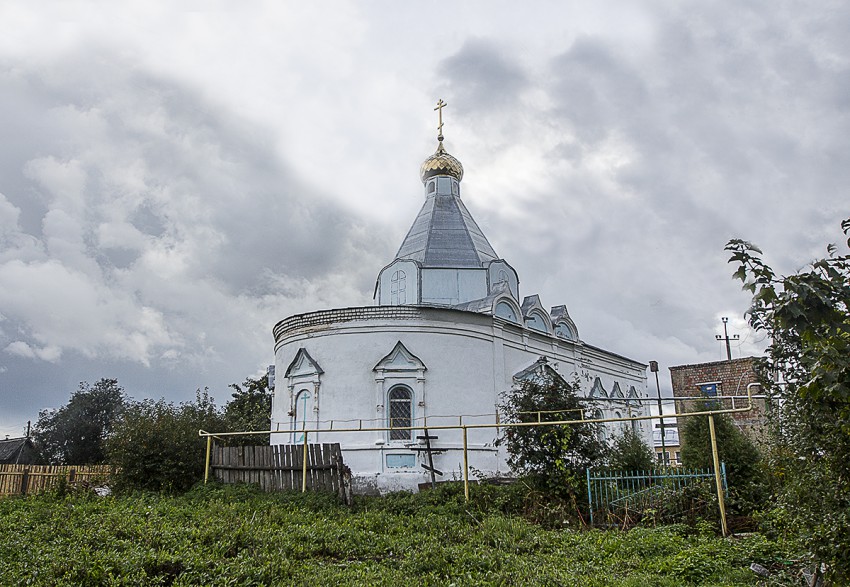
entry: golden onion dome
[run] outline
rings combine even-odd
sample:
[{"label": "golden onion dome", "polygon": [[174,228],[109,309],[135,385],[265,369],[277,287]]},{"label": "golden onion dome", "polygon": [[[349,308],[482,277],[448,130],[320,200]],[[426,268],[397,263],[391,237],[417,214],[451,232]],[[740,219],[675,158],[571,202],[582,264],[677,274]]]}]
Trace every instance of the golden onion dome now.
[{"label": "golden onion dome", "polygon": [[463,167],[459,160],[447,153],[443,145],[442,140],[440,140],[437,149],[434,154],[427,158],[422,164],[420,168],[420,177],[424,185],[429,178],[436,176],[445,175],[455,178],[457,181],[461,181],[463,174]]}]

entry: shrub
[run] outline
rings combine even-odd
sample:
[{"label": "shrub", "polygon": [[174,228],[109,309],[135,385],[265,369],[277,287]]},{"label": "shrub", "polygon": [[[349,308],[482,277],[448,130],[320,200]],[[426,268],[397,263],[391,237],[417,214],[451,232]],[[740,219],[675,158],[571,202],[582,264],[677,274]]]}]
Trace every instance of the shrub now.
[{"label": "shrub", "polygon": [[[234,392],[225,407],[223,415],[227,431],[256,431],[269,430],[271,426],[272,391],[268,388],[268,374],[256,379],[248,377],[241,386],[234,383],[229,386]],[[269,435],[241,435],[227,438],[227,445],[261,445],[269,443]]]},{"label": "shrub", "polygon": [[202,478],[204,470],[206,441],[197,434],[199,429],[216,430],[222,427],[220,414],[206,391],[198,391],[195,402],[174,404],[161,399],[157,401],[148,400],[133,404],[126,410],[107,443],[107,447],[110,463],[119,468],[114,483],[118,489],[143,489],[159,491],[185,491]]},{"label": "shrub", "polygon": [[[571,425],[514,427],[506,427],[501,438],[496,442],[506,444],[509,464],[513,471],[539,479],[549,491],[563,495],[573,495],[584,486],[581,477],[583,470],[602,461],[607,450],[598,433],[599,424],[585,422]],[[505,393],[500,409],[505,416],[505,421],[514,423],[537,422],[539,417],[550,421],[579,419],[581,411],[587,408],[576,392],[577,386],[568,383],[559,377],[552,375],[525,380],[515,388]]]},{"label": "shrub", "polygon": [[647,443],[631,428],[625,428],[623,433],[615,438],[609,453],[608,464],[613,469],[628,471],[637,471],[654,469],[655,463],[654,453]]},{"label": "shrub", "polygon": [[[760,464],[761,456],[755,444],[742,432],[736,426],[728,414],[719,414],[714,416],[718,452],[720,461],[725,463],[729,490],[729,506],[734,511],[748,515],[764,506],[766,497],[765,491],[766,487],[764,476]],[[681,431],[682,443],[682,458],[684,466],[694,468],[713,468],[713,456],[711,446],[708,417],[694,416],[687,419]]]}]

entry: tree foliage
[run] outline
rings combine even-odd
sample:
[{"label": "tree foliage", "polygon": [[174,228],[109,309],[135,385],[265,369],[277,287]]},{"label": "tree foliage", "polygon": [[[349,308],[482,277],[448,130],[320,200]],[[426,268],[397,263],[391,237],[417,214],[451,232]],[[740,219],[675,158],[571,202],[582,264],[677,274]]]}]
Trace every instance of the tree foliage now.
[{"label": "tree foliage", "polygon": [[[792,275],[779,276],[762,259],[762,251],[744,240],[731,240],[725,248],[733,253],[729,261],[737,265],[734,275],[753,296],[748,314],[751,327],[767,334],[771,341],[766,358],[759,367],[766,390],[772,400],[774,441],[778,447],[776,464],[786,482],[782,487],[781,503],[819,559],[829,562],[833,577],[842,584],[850,581],[850,453],[850,255],[837,255],[838,247],[829,244],[826,257],[816,260]],[[846,237],[850,231],[850,219],[840,223]]]},{"label": "tree foliage", "polygon": [[[102,379],[93,385],[83,382],[65,405],[57,410],[42,411],[33,431],[34,440],[39,446],[45,461],[57,464],[87,464],[108,462],[118,467],[117,484],[125,488],[177,491],[188,489],[203,476],[206,441],[198,435],[199,428],[215,432],[250,430],[266,430],[270,429],[271,397],[267,375],[256,379],[247,378],[242,385],[232,384],[232,397],[223,409],[218,408],[206,389],[197,391],[195,401],[175,404],[164,399],[135,402],[127,398],[115,379]],[[230,443],[247,444],[264,444],[269,442],[268,434],[233,437]]]},{"label": "tree foliage", "polygon": [[[760,464],[761,457],[758,448],[735,424],[729,414],[716,414],[714,418],[719,461],[725,464],[730,495],[729,502],[730,508],[739,513],[749,514],[756,509],[765,505],[764,485],[762,471]],[[694,416],[686,418],[680,430],[682,445],[681,453],[683,465],[689,468],[713,468],[713,455],[711,445],[708,416]]]},{"label": "tree foliage", "polygon": [[655,456],[651,448],[639,434],[631,428],[624,428],[621,434],[615,437],[611,446],[608,459],[608,465],[613,469],[628,471],[637,471],[654,469],[655,463]]},{"label": "tree foliage", "polygon": [[[268,374],[258,378],[247,378],[241,386],[234,383],[229,386],[234,392],[230,401],[226,404],[224,412],[224,425],[228,431],[254,431],[269,430],[271,425],[272,392],[268,386]],[[249,445],[268,444],[270,435],[247,435],[234,438],[238,443]]]},{"label": "tree foliage", "polygon": [[41,453],[42,459],[51,464],[68,464],[79,465],[103,463],[106,459],[103,443],[110,435],[115,423],[120,416],[126,404],[124,392],[115,379],[102,378],[93,385],[81,381],[78,390],[72,393],[67,404],[56,410],[42,410],[32,432],[33,438]]},{"label": "tree foliage", "polygon": [[134,403],[126,409],[107,444],[110,463],[119,467],[115,480],[118,487],[172,492],[186,490],[203,478],[204,471],[206,439],[198,435],[199,428],[215,432],[223,427],[222,415],[207,392],[198,390],[195,401],[176,404],[161,399],[157,401],[149,400]]},{"label": "tree foliage", "polygon": [[[556,493],[570,493],[578,483],[577,473],[602,461],[606,450],[604,442],[599,437],[599,425],[591,422],[571,425],[515,427],[506,427],[498,442],[506,445],[509,465],[516,472],[536,477],[542,481],[546,488]],[[587,407],[577,393],[577,385],[569,384],[558,376],[541,376],[525,380],[504,394],[504,400],[499,408],[506,422],[527,423],[537,422],[539,418],[544,421],[573,420],[580,419],[582,411]]]}]

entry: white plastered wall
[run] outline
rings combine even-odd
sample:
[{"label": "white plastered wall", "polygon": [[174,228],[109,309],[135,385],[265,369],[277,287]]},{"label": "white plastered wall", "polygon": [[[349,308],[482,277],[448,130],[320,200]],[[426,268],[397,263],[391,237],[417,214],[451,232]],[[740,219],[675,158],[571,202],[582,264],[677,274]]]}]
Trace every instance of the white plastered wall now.
[{"label": "white plastered wall", "polygon": [[[465,424],[493,422],[500,393],[511,386],[513,376],[543,356],[569,382],[577,378],[585,395],[597,375],[609,391],[616,380],[625,390],[632,384],[645,397],[646,376],[639,363],[568,341],[559,340],[486,315],[448,310],[430,309],[418,320],[379,319],[341,322],[317,329],[282,336],[276,351],[277,372],[284,373],[300,348],[304,348],[322,369],[318,418],[322,428],[386,427],[386,393],[394,384],[403,383],[415,391],[414,416],[417,425],[423,425],[426,416],[430,425],[457,424],[462,414]],[[361,481],[363,490],[411,489],[428,477],[420,465],[424,460],[424,453],[410,450],[416,442],[390,441],[386,432],[320,432],[314,441],[341,443],[347,464]],[[470,466],[486,474],[507,473],[504,451],[494,446],[496,429],[470,429],[468,435]],[[438,430],[433,445],[446,451],[434,457],[434,466],[444,472],[444,478],[457,478],[462,472],[462,434],[460,430]],[[426,369],[374,369],[400,342]],[[386,454],[417,454],[414,468],[387,469]],[[272,426],[289,427],[289,421],[280,408],[289,404],[288,398],[276,397]],[[275,394],[287,393],[289,382],[280,379]],[[282,434],[274,437],[272,442],[289,442]]]}]

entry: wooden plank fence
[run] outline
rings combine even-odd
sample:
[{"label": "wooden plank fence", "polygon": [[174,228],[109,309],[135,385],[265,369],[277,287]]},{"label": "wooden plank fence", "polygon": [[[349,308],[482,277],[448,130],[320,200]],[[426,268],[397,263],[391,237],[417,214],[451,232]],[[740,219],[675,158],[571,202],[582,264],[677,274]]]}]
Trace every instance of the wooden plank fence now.
[{"label": "wooden plank fence", "polygon": [[[213,446],[210,468],[214,478],[223,483],[248,483],[257,484],[265,491],[302,490],[304,445],[266,445],[233,447]],[[351,504],[351,494],[350,471],[343,461],[340,444],[307,444],[307,490],[336,493],[346,504]]]},{"label": "wooden plank fence", "polygon": [[110,474],[110,467],[106,465],[84,465],[80,466],[68,465],[49,465],[45,466],[24,464],[1,464],[0,469],[0,497],[41,493],[55,487],[63,478],[69,485],[88,484],[99,484],[108,481]]}]

